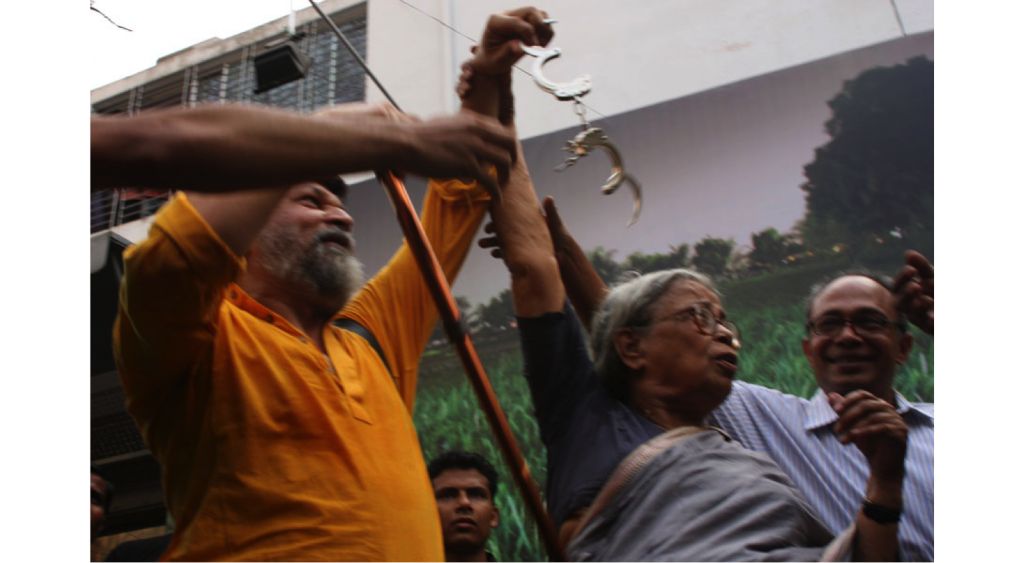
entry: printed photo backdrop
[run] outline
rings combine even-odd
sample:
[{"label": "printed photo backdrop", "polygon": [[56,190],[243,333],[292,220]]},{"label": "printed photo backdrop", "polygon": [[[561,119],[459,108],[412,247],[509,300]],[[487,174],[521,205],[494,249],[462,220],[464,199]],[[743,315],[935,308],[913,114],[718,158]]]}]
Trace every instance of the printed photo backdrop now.
[{"label": "printed photo backdrop", "polygon": [[[643,183],[644,207],[639,223],[627,229],[632,199],[626,186],[608,197],[598,191],[610,171],[610,162],[600,150],[560,173],[553,170],[564,158],[563,144],[579,131],[568,129],[524,141],[524,153],[540,196],[554,195],[564,221],[606,281],[613,282],[623,272],[692,266],[717,278],[729,316],[737,322],[744,337],[739,378],[806,398],[817,388],[799,343],[805,334],[803,300],[810,286],[830,273],[858,264],[892,275],[901,267],[903,251],[914,248],[933,258],[933,34],[927,33],[851,52],[604,119],[591,119],[620,146],[627,168]],[[415,420],[426,460],[453,448],[479,452],[498,466],[502,481],[497,499],[502,519],[489,548],[502,561],[538,561],[547,559],[459,363],[439,328],[422,360]],[[453,289],[469,325],[487,373],[542,492],[545,484],[545,456],[523,374],[506,269],[485,251],[474,249]],[[369,182],[350,191],[360,255],[371,272],[383,265],[401,239],[380,188]],[[911,401],[933,402],[934,367],[932,338],[914,329],[915,345],[911,360],[899,372],[895,387]],[[409,179],[410,195],[420,202],[425,184]]]}]

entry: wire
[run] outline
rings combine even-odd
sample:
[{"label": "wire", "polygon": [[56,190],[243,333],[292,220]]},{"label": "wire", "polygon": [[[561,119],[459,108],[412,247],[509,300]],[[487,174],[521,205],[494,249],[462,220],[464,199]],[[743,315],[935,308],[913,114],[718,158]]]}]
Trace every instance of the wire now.
[{"label": "wire", "polygon": [[314,0],[309,0],[310,3],[318,13],[330,26],[336,35],[364,70],[368,76],[372,79],[383,94],[393,106],[401,111],[401,108],[388,92],[353,46],[341,31],[335,24],[319,7]]},{"label": "wire", "polygon": [[463,33],[447,24],[443,21],[412,4],[411,4],[405,0],[398,0],[402,3],[428,17],[457,34],[475,44],[479,42]]},{"label": "wire", "polygon": [[895,3],[895,0],[890,0],[891,5],[892,7],[898,23],[903,36],[906,37],[907,35],[902,19],[901,15],[898,8]]}]

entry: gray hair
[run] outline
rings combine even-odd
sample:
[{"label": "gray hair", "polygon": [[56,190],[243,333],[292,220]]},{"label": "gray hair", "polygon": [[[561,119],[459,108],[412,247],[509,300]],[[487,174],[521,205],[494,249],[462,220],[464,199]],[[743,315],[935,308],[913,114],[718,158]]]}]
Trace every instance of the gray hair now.
[{"label": "gray hair", "polygon": [[628,328],[643,334],[653,320],[654,305],[677,281],[688,280],[697,282],[719,295],[713,282],[708,276],[693,270],[679,268],[654,272],[638,276],[613,286],[593,318],[590,343],[591,351],[597,373],[601,381],[613,396],[624,402],[630,399],[630,377],[629,370],[620,357],[614,343],[615,334],[622,328]]},{"label": "gray hair", "polygon": [[[884,288],[891,294],[894,286],[892,278],[876,271],[861,267],[853,267],[829,275],[812,286],[805,301],[805,313],[806,329],[809,333],[813,305],[827,287],[837,280],[846,277],[864,277],[870,279]],[[897,326],[903,333],[908,331],[908,320],[905,314],[897,306]]]}]

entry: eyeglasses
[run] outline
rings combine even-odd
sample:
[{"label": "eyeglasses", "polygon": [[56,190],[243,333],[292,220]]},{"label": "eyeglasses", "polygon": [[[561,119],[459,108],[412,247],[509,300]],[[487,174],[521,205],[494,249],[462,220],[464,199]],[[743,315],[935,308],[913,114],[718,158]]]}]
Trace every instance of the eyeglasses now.
[{"label": "eyeglasses", "polygon": [[687,318],[691,319],[698,330],[703,334],[713,336],[718,332],[720,325],[732,334],[732,343],[733,347],[738,349],[740,346],[740,333],[738,327],[733,321],[717,317],[708,306],[701,304],[693,304],[685,309],[659,320],[673,319],[685,322]]},{"label": "eyeglasses", "polygon": [[881,315],[866,315],[856,316],[850,319],[835,315],[823,316],[815,321],[808,322],[807,328],[815,334],[826,337],[835,337],[844,329],[846,325],[850,325],[855,333],[859,336],[864,337],[876,336],[886,331],[891,324],[902,328],[901,323],[889,319]]}]

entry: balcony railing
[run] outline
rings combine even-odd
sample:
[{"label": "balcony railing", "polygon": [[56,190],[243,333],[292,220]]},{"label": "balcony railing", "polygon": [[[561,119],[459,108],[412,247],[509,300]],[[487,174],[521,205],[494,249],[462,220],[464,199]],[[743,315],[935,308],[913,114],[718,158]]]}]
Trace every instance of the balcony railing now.
[{"label": "balcony railing", "polygon": [[95,233],[152,215],[170,198],[171,192],[167,190],[141,190],[130,188],[123,188],[92,193],[91,201],[91,233]]}]

